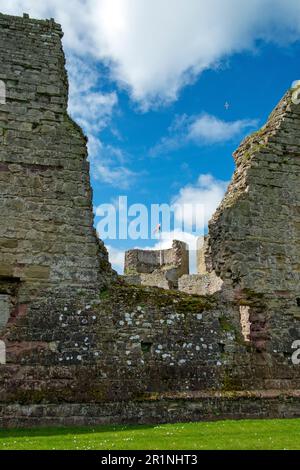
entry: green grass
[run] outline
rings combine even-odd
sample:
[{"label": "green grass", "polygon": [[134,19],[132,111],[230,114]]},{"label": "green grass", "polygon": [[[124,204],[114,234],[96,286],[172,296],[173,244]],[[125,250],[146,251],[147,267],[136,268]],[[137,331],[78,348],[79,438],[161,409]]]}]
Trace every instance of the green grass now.
[{"label": "green grass", "polygon": [[240,450],[250,450],[254,449],[267,450],[277,449],[300,450],[300,419],[285,420],[254,420],[207,422],[152,426],[108,426],[84,428],[51,428],[24,430],[0,430],[0,450],[150,450]]}]

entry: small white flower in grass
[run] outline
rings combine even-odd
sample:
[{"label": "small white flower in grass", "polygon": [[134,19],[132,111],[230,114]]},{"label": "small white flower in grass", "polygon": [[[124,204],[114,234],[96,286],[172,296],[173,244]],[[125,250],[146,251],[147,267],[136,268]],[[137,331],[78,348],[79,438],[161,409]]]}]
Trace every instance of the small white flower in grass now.
[{"label": "small white flower in grass", "polygon": [[82,356],[80,355],[78,355],[77,358],[78,361],[81,361],[82,360]]}]

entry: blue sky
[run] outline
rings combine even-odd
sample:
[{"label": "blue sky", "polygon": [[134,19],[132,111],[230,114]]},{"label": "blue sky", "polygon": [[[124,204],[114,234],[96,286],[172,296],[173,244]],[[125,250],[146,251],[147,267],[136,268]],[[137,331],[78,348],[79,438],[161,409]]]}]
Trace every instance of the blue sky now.
[{"label": "blue sky", "polygon": [[[88,134],[95,210],[103,203],[115,203],[119,196],[127,195],[129,204],[138,203],[147,205],[195,200],[205,204],[205,222],[211,216],[222,196],[234,170],[232,154],[244,136],[263,125],[269,114],[294,80],[299,79],[300,34],[300,2],[295,0],[255,0],[251,2],[232,0],[150,0],[74,0],[65,5],[59,0],[49,0],[46,5],[33,0],[0,1],[0,12],[20,14],[27,11],[31,16],[43,18],[53,17],[62,24],[65,33],[64,44],[70,81],[70,113]],[[157,240],[117,240],[106,240],[114,267],[121,271],[124,250],[136,246],[157,246]],[[194,237],[184,234],[176,234],[190,242]]]},{"label": "blue sky", "polygon": [[[133,176],[127,187],[120,191],[118,184],[106,184],[92,177],[95,207],[104,202],[108,202],[119,194],[127,195],[130,203],[140,202],[149,205],[153,203],[169,203],[172,198],[178,194],[181,188],[190,185],[195,186],[200,174],[210,174],[218,180],[229,181],[234,170],[232,154],[244,136],[263,125],[274,107],[299,74],[300,41],[288,47],[260,44],[255,52],[247,52],[234,55],[217,69],[205,71],[193,84],[185,87],[176,101],[162,108],[144,113],[139,112],[126,93],[119,91],[119,105],[122,111],[115,115],[112,122],[122,137],[120,141],[108,127],[102,135],[103,140],[113,146],[121,147],[128,157],[128,167],[138,175]],[[190,142],[177,148],[160,148],[153,155],[153,149],[165,136],[170,137],[168,130],[177,116],[188,115],[198,116],[205,112],[225,122],[234,122],[238,120],[250,120],[254,123],[237,133],[228,140],[216,142]],[[110,246],[120,249],[136,246],[138,242],[130,241],[126,242],[117,240],[108,242]],[[147,242],[139,241],[138,246],[146,246]],[[223,105],[229,103],[228,109]]]}]

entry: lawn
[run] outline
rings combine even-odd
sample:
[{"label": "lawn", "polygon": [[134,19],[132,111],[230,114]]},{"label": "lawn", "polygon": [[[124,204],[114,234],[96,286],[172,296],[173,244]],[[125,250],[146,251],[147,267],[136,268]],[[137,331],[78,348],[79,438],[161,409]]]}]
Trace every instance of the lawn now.
[{"label": "lawn", "polygon": [[300,419],[287,419],[285,420],[255,420],[188,423],[151,426],[107,426],[84,428],[51,428],[24,430],[0,430],[0,450],[121,450],[226,450],[259,449],[270,450],[275,449],[300,450]]}]

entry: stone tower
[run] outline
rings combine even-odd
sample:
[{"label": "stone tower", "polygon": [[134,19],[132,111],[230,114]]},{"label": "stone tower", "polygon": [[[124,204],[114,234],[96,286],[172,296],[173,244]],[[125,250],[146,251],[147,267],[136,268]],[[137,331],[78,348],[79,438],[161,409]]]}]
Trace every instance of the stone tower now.
[{"label": "stone tower", "polygon": [[27,302],[38,295],[41,290],[74,288],[83,289],[92,289],[101,287],[110,271],[106,250],[97,237],[93,225],[92,199],[87,158],[86,139],[81,130],[67,114],[68,84],[61,41],[63,34],[60,26],[52,20],[41,21],[30,19],[27,14],[22,18],[0,14],[0,78],[6,96],[0,105],[0,204],[1,208],[0,245],[0,303],[4,312],[6,300],[18,297],[19,302]]}]

